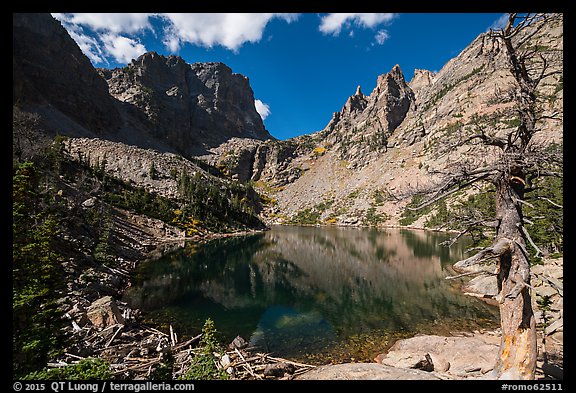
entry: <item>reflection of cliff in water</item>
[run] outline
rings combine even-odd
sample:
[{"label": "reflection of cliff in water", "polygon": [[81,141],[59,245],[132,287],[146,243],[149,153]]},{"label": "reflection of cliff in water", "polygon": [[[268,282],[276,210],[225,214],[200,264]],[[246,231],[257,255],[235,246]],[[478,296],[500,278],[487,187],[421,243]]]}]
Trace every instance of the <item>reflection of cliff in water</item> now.
[{"label": "reflection of cliff in water", "polygon": [[[251,335],[259,329],[261,335],[271,314],[279,314],[269,310],[275,306],[289,311],[279,317],[287,321],[313,315],[321,332],[344,334],[374,329],[409,330],[417,324],[450,318],[495,318],[495,312],[479,301],[465,297],[443,277],[450,274],[448,265],[462,257],[462,243],[447,248],[440,245],[447,235],[423,231],[298,227],[277,227],[265,233],[248,237],[220,239],[203,246],[191,246],[149,263],[140,270],[139,283],[127,293],[128,301],[136,307],[152,310],[168,307],[182,318],[194,320],[197,325],[210,316],[223,333]],[[302,324],[302,331],[311,329],[309,321]]]}]

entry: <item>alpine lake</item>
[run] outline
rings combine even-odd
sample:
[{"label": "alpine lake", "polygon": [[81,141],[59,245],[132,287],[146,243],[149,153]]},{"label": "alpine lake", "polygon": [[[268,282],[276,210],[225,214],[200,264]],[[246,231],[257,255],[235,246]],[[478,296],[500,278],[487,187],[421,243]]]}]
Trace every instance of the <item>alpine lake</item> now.
[{"label": "alpine lake", "polygon": [[133,284],[126,292],[123,300],[144,312],[147,321],[165,326],[172,325],[181,337],[197,335],[208,318],[213,320],[221,342],[228,345],[238,334],[260,351],[281,357],[316,364],[339,363],[349,361],[369,362],[378,354],[386,351],[397,339],[422,334],[450,334],[456,332],[498,327],[499,321],[498,309],[460,292],[461,279],[445,280],[446,276],[455,275],[450,265],[463,258],[470,241],[462,238],[450,247],[441,244],[452,237],[448,234],[421,230],[329,227],[274,226],[271,230],[255,234],[215,239],[202,244],[188,242],[156,259],[143,262],[134,273]]}]

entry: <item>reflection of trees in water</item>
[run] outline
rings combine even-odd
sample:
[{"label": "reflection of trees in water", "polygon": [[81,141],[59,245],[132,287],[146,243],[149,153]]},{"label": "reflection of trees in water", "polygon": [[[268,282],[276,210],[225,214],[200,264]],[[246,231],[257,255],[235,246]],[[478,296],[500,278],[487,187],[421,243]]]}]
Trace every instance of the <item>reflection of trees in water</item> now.
[{"label": "reflection of trees in water", "polygon": [[220,239],[186,251],[173,253],[148,264],[140,272],[141,283],[130,291],[128,298],[136,307],[157,308],[172,304],[185,305],[193,300],[197,307],[199,297],[232,316],[249,309],[254,318],[272,305],[280,305],[299,310],[304,313],[319,312],[338,333],[365,331],[377,328],[408,329],[423,320],[432,321],[452,316],[471,318],[494,318],[495,313],[476,300],[467,298],[450,287],[451,283],[442,278],[448,273],[443,269],[443,263],[459,259],[463,249],[447,249],[438,245],[447,237],[439,234],[422,231],[388,230],[384,231],[343,228],[279,227],[263,234],[248,237]]}]

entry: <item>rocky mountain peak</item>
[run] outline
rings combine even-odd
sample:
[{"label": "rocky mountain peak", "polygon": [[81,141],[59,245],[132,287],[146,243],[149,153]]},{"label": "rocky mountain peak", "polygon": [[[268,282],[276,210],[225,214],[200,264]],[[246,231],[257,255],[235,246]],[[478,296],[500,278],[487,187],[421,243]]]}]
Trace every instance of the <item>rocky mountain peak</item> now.
[{"label": "rocky mountain peak", "polygon": [[13,100],[21,109],[42,114],[45,125],[63,135],[111,137],[115,140],[165,151],[176,151],[186,156],[197,155],[234,137],[263,140],[272,139],[255,107],[254,96],[247,77],[235,73],[223,63],[195,63],[190,65],[180,56],[165,56],[155,52],[144,53],[125,66],[112,69],[96,69],[61,24],[49,14],[15,14],[13,16]]},{"label": "rocky mountain peak", "polygon": [[273,138],[265,128],[261,118],[255,108],[254,97],[248,78],[234,72],[224,63],[216,62],[187,64],[180,56],[164,56],[154,52],[148,52],[133,60],[127,67],[101,71],[107,81],[111,94],[119,100],[130,104],[145,114],[146,119],[141,119],[141,123],[156,137],[167,141],[185,155],[195,155],[203,148],[216,146],[234,137],[265,140]]},{"label": "rocky mountain peak", "polygon": [[377,81],[376,88],[385,86],[392,81],[398,83],[402,83],[404,80],[404,76],[402,71],[398,65],[395,65],[388,73],[382,74],[378,76]]},{"label": "rocky mountain peak", "polygon": [[337,149],[340,153],[341,158],[351,161],[352,165],[361,165],[366,162],[366,156],[371,153],[386,149],[388,137],[403,120],[414,101],[414,94],[406,81],[399,65],[395,65],[391,71],[378,77],[376,86],[369,96],[365,96],[358,85],[355,94],[349,97],[340,112],[336,112],[324,130],[327,135],[327,142],[337,145]]},{"label": "rocky mountain peak", "polygon": [[13,13],[13,103],[33,112],[42,112],[45,127],[61,134],[69,133],[76,135],[99,135],[114,133],[121,125],[120,115],[104,81],[78,46],[58,21],[49,14],[35,13]]},{"label": "rocky mountain peak", "polygon": [[434,78],[436,74],[431,71],[423,69],[414,69],[414,75],[411,81],[408,83],[415,95],[417,99],[418,98],[420,90],[433,84]]},{"label": "rocky mountain peak", "polygon": [[354,95],[350,96],[341,111],[340,115],[346,115],[346,114],[350,115],[359,113],[363,111],[366,107],[368,102],[367,99],[361,91],[360,86],[358,86],[356,91]]},{"label": "rocky mountain peak", "polygon": [[404,81],[404,75],[399,65],[397,64],[396,64],[387,75],[390,77],[394,78],[397,81]]},{"label": "rocky mountain peak", "polygon": [[395,65],[391,71],[378,77],[377,84],[369,98],[372,103],[373,108],[370,112],[375,114],[378,120],[385,132],[390,133],[401,123],[414,100],[414,93],[406,81],[403,73],[399,65]]}]

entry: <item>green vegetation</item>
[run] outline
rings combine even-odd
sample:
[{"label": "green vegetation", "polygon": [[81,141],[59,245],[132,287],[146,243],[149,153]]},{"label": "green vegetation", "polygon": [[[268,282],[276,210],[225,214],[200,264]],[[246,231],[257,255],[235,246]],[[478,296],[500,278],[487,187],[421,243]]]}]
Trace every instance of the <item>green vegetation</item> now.
[{"label": "green vegetation", "polygon": [[422,209],[416,210],[411,210],[408,208],[414,208],[421,204],[424,199],[422,195],[414,195],[411,200],[407,205],[402,214],[402,216],[399,221],[400,224],[404,226],[409,226],[415,222],[420,217],[427,214],[431,211],[431,207],[427,207]]},{"label": "green vegetation", "polygon": [[112,378],[112,374],[109,363],[101,359],[94,359],[90,358],[79,361],[78,363],[58,368],[46,369],[28,374],[22,379],[29,380],[108,380]]},{"label": "green vegetation", "polygon": [[191,364],[186,372],[181,379],[188,380],[224,380],[230,377],[224,369],[219,369],[216,365],[218,360],[213,353],[222,354],[224,353],[216,337],[217,333],[214,323],[211,319],[207,319],[202,330],[202,337],[200,343],[200,351],[196,353]]},{"label": "green vegetation", "polygon": [[[15,377],[20,377],[44,367],[48,359],[62,347],[65,338],[60,333],[61,321],[56,302],[58,292],[62,290],[61,268],[59,268],[60,256],[56,249],[55,235],[59,232],[59,222],[55,212],[57,208],[51,188],[45,186],[44,175],[32,162],[24,162],[13,168],[13,263],[12,267],[13,291],[12,301],[13,343],[13,369]],[[46,159],[54,152],[47,152]]]},{"label": "green vegetation", "polygon": [[106,176],[102,185],[102,200],[113,206],[125,209],[170,223],[173,217],[173,210],[177,208],[176,202],[164,197],[151,193],[140,187],[136,187],[124,181]]},{"label": "green vegetation", "polygon": [[325,211],[331,207],[334,202],[333,200],[327,200],[309,208],[303,209],[297,212],[297,214],[287,221],[287,224],[298,225],[315,225],[320,223],[320,218]]},{"label": "green vegetation", "polygon": [[[251,185],[245,185],[233,182],[224,182],[215,178],[211,179],[198,172],[191,176],[184,170],[171,172],[171,176],[177,177],[180,200],[176,201],[150,192],[143,188],[134,186],[124,181],[102,174],[102,160],[92,167],[84,166],[83,170],[87,172],[88,178],[84,180],[87,189],[97,181],[92,176],[101,179],[101,199],[111,205],[151,217],[156,218],[185,230],[189,236],[201,231],[206,230],[214,232],[228,232],[249,228],[262,227],[262,224],[256,215],[256,211],[260,208],[260,198]],[[105,253],[107,241],[111,227],[111,223],[101,219],[104,212],[100,212],[99,216],[92,219],[91,224],[97,224],[102,232],[98,242],[101,246],[98,251],[98,256],[102,257]],[[157,173],[152,163],[150,173]]]},{"label": "green vegetation", "polygon": [[300,210],[297,214],[287,221],[287,224],[298,225],[314,225],[319,223],[321,212],[312,208],[308,208]]},{"label": "green vegetation", "polygon": [[[553,254],[563,252],[563,209],[558,206],[563,206],[563,184],[562,179],[555,177],[542,177],[533,181],[531,192],[526,193],[525,200],[533,206],[526,205],[524,208],[524,216],[533,223],[528,223],[527,228],[533,241],[545,252]],[[538,262],[533,258],[532,263]],[[531,249],[531,255],[535,251]]]},{"label": "green vegetation", "polygon": [[363,219],[363,225],[368,226],[377,226],[381,223],[385,222],[390,218],[385,214],[376,213],[376,209],[373,205],[367,210],[366,214]]},{"label": "green vegetation", "polygon": [[560,76],[559,80],[555,88],[554,93],[555,94],[563,90],[563,76]]},{"label": "green vegetation", "polygon": [[519,118],[517,117],[513,117],[515,118],[501,120],[501,124],[502,123],[511,128],[515,128],[519,126],[520,126],[521,123]]},{"label": "green vegetation", "polygon": [[[542,177],[535,180],[525,196],[526,205],[523,209],[526,220],[526,227],[532,239],[542,251],[548,254],[557,254],[563,252],[563,208],[563,188],[562,179],[555,177]],[[456,230],[465,230],[473,221],[493,220],[495,216],[494,187],[489,187],[481,192],[471,195],[464,199],[444,199],[422,209],[418,210],[405,209],[400,220],[401,225],[409,226],[422,216],[427,216],[424,226],[428,228],[442,228]],[[472,236],[475,245],[484,246],[489,244],[494,233],[488,228],[477,225],[472,227],[467,233]],[[422,203],[424,198],[420,195],[415,195],[406,207],[415,207]],[[540,259],[534,257],[536,250],[530,249],[530,260],[532,264],[539,263]]]},{"label": "green vegetation", "polygon": [[155,166],[154,162],[152,162],[149,168],[149,177],[153,180],[159,179],[158,178],[158,172]]},{"label": "green vegetation", "polygon": [[438,131],[438,136],[440,136],[443,138],[448,138],[452,137],[455,133],[461,129],[463,125],[461,121],[455,121],[457,122],[448,124],[442,129]]},{"label": "green vegetation", "polygon": [[[221,232],[263,226],[255,214],[261,203],[258,195],[250,186],[225,181],[205,175],[201,177],[175,172],[170,175],[177,177],[181,197],[177,200],[168,199],[107,175],[107,159],[105,154],[90,165],[90,157],[79,156],[80,162],[69,161],[64,154],[66,150],[66,138],[57,137],[46,149],[37,151],[30,161],[13,161],[12,201],[13,205],[12,323],[13,337],[12,343],[13,371],[14,378],[71,379],[87,377],[93,379],[110,377],[105,372],[106,367],[97,362],[87,363],[82,362],[69,368],[45,370],[47,362],[58,356],[67,343],[63,328],[66,322],[57,305],[66,292],[67,270],[61,265],[76,252],[67,239],[77,231],[94,242],[89,251],[96,262],[112,264],[114,260],[114,206],[163,220],[188,230],[191,226],[206,230]],[[164,367],[158,367],[154,372],[159,378],[168,375],[169,358]],[[91,281],[90,275],[84,274],[82,280]]]},{"label": "green vegetation", "polygon": [[[493,219],[495,215],[494,196],[494,192],[493,188],[489,188],[479,193],[470,195],[466,199],[458,198],[459,194],[454,195],[457,199],[443,199],[433,204],[418,210],[413,210],[405,209],[400,221],[401,225],[410,225],[423,216],[427,216],[423,227],[430,228],[441,228],[451,230],[461,230],[468,229],[468,225],[474,221],[489,220]],[[475,245],[484,245],[489,239],[487,228],[484,228],[474,224],[467,233],[471,236]],[[415,195],[407,207],[416,207],[422,203],[424,199],[422,195]]]},{"label": "green vegetation", "polygon": [[104,214],[100,215],[100,219],[97,227],[99,230],[99,234],[98,239],[96,245],[94,249],[93,256],[96,261],[103,262],[111,263],[113,259],[110,254],[111,233],[113,225],[112,217],[110,209],[106,209]]},{"label": "green vegetation", "polygon": [[[183,170],[178,181],[178,190],[185,204],[180,209],[181,213],[174,216],[172,222],[193,233],[199,224],[210,230],[217,232],[228,232],[240,229],[257,228],[264,226],[255,214],[261,208],[259,195],[254,190],[252,185],[233,182],[225,183],[203,177],[201,173],[197,172],[191,176]],[[197,224],[193,224],[194,220]]]}]

